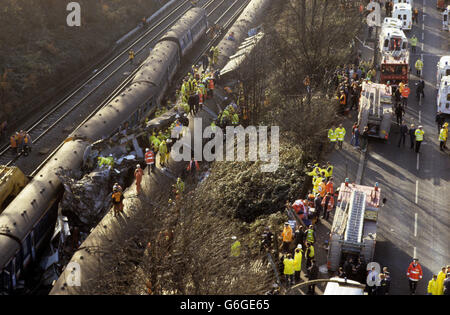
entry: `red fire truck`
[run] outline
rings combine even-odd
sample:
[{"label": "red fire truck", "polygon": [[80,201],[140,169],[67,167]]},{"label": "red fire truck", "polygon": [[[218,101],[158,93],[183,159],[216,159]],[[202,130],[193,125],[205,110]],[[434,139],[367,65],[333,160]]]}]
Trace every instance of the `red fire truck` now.
[{"label": "red fire truck", "polygon": [[380,83],[385,85],[389,81],[391,86],[397,86],[401,82],[408,83],[409,79],[409,71],[410,73],[409,64],[409,53],[408,51],[400,53],[383,53],[381,57],[380,68]]}]

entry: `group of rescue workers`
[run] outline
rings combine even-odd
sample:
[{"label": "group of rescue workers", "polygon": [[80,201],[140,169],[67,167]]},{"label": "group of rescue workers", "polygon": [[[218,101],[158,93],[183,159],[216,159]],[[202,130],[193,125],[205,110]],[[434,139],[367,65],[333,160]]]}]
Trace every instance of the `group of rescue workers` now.
[{"label": "group of rescue workers", "polygon": [[23,156],[28,156],[32,146],[32,140],[28,132],[22,130],[19,132],[15,132],[10,138],[10,145],[14,153],[18,156],[21,154],[25,155]]},{"label": "group of rescue workers", "polygon": [[[157,156],[159,153],[159,164],[163,167],[167,167],[171,148],[174,143],[172,139],[175,130],[179,140],[182,134],[183,127],[189,125],[188,114],[195,115],[202,109],[205,100],[214,96],[215,84],[219,77],[219,72],[213,70],[218,61],[219,51],[218,47],[212,46],[208,55],[203,55],[200,60],[199,64],[192,66],[176,94],[177,102],[177,114],[174,121],[169,128],[158,130],[154,130],[148,138],[149,143],[149,147],[145,149],[145,162],[149,176],[155,169]],[[236,126],[239,122],[239,106],[233,102],[233,97],[230,97],[231,104],[227,106],[224,110],[220,112],[217,119],[211,123],[212,130],[217,127],[221,128],[231,124]],[[117,182],[113,188],[112,199],[114,207],[114,214],[116,215],[123,211],[123,204],[124,196],[122,188]],[[141,185],[144,172],[140,164],[137,164],[134,173],[136,184],[136,194],[139,195],[142,190]],[[176,183],[171,187],[176,200],[178,200],[184,191],[184,183],[179,176]],[[105,166],[111,168],[114,166],[114,158],[111,156],[107,157],[98,157],[98,165],[101,167]],[[200,170],[198,161],[192,159],[188,164],[185,171],[189,174],[194,174]],[[129,61],[133,64],[134,56],[134,50],[129,50]],[[231,94],[231,89],[226,87],[225,92]],[[168,201],[171,203],[172,199]]]}]

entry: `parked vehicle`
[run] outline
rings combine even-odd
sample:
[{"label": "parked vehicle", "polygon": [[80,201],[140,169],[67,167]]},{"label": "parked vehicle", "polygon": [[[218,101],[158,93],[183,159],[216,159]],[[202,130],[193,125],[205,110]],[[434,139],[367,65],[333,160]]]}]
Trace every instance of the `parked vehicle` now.
[{"label": "parked vehicle", "polygon": [[412,8],[410,4],[403,3],[399,3],[394,5],[393,11],[392,13],[392,17],[396,18],[402,21],[402,29],[405,30],[411,30],[412,28]]},{"label": "parked vehicle", "polygon": [[446,76],[450,76],[450,56],[442,56],[437,64],[437,73],[436,84],[436,88],[439,89],[440,84],[443,77]]},{"label": "parked vehicle", "polygon": [[441,80],[441,81],[437,96],[437,111],[439,111],[445,114],[450,114],[450,76],[444,76]]},{"label": "parked vehicle", "polygon": [[369,82],[363,82],[360,100],[360,107],[358,115],[358,121],[360,128],[360,133],[362,134],[366,125],[369,129],[369,136],[372,137],[386,140],[388,139],[391,125],[391,120],[394,114],[392,100],[392,86]]},{"label": "parked vehicle", "polygon": [[389,27],[400,29],[402,29],[402,21],[396,18],[387,17],[383,19],[382,28]]},{"label": "parked vehicle", "polygon": [[330,271],[337,271],[339,267],[349,256],[354,257],[360,257],[366,264],[372,262],[374,254],[376,242],[377,222],[380,204],[386,200],[381,201],[381,190],[377,187],[372,187],[346,183],[342,183],[339,189],[336,210],[330,234],[329,247],[327,259],[327,266]]},{"label": "parked vehicle", "polygon": [[381,53],[388,52],[394,53],[398,55],[404,53],[408,50],[408,40],[406,36],[402,30],[392,27],[382,27],[381,32],[379,36],[379,48]]}]

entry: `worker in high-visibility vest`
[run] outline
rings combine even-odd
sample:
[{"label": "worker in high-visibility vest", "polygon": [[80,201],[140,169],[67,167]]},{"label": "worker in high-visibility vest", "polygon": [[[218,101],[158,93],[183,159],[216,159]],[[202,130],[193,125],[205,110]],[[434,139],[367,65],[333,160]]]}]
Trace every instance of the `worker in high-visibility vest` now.
[{"label": "worker in high-visibility vest", "polygon": [[294,276],[295,282],[299,282],[300,280],[300,276],[302,264],[302,258],[303,254],[302,245],[300,244],[298,244],[294,254],[294,266],[295,278]]},{"label": "worker in high-visibility vest", "polygon": [[418,77],[422,76],[421,75],[421,73],[423,69],[424,64],[422,60],[419,57],[415,63],[416,72]]},{"label": "worker in high-visibility vest", "polygon": [[328,130],[328,138],[331,144],[332,148],[334,148],[334,146],[337,140],[337,136],[334,126]]},{"label": "worker in high-visibility vest", "polygon": [[150,148],[146,148],[145,159],[148,171],[148,175],[150,175],[150,173],[154,171],[155,165],[155,154]]},{"label": "worker in high-visibility vest", "polygon": [[312,243],[306,242],[306,249],[305,253],[306,263],[306,268],[309,268],[311,265],[311,261],[314,259],[315,255],[315,251],[314,247]]},{"label": "worker in high-visibility vest", "polygon": [[440,132],[439,136],[440,146],[440,150],[443,151],[446,146],[446,142],[448,137],[448,123],[445,123],[441,129]]},{"label": "worker in high-visibility vest", "polygon": [[167,157],[167,145],[165,141],[164,140],[160,142],[159,148],[160,160],[160,164],[161,166],[165,166]]},{"label": "worker in high-visibility vest", "polygon": [[415,137],[416,142],[415,151],[417,153],[419,153],[420,149],[420,146],[424,138],[424,134],[425,132],[423,130],[423,126],[419,126],[417,130],[415,132]]},{"label": "worker in high-visibility vest", "polygon": [[234,240],[233,244],[231,246],[231,256],[234,257],[239,257],[240,253],[240,251],[241,245],[239,241],[238,241],[236,236],[232,236],[232,240]]},{"label": "worker in high-visibility vest", "polygon": [[17,131],[15,134],[11,135],[10,140],[10,145],[14,153],[18,154],[18,140]]},{"label": "worker in high-visibility vest", "polygon": [[287,254],[283,261],[284,267],[284,272],[283,272],[285,276],[287,285],[291,285],[295,284],[294,280],[295,266],[295,262],[293,258],[292,260],[292,254],[288,253],[290,254]]},{"label": "worker in high-visibility vest", "polygon": [[427,291],[427,295],[439,295],[439,289],[437,279],[437,275],[434,274],[431,280],[429,281]]},{"label": "worker in high-visibility vest", "polygon": [[130,49],[129,54],[129,61],[131,65],[132,63],[133,65],[134,61],[135,54],[133,49]]},{"label": "worker in high-visibility vest", "polygon": [[411,45],[411,49],[412,53],[415,53],[416,52],[416,48],[418,41],[417,37],[414,35],[413,35],[410,40]]},{"label": "worker in high-visibility vest", "polygon": [[305,233],[306,237],[306,241],[312,244],[314,244],[316,239],[316,233],[315,233],[313,225],[310,225],[306,231]]},{"label": "worker in high-visibility vest", "polygon": [[338,143],[339,148],[342,149],[342,146],[345,138],[346,132],[346,131],[342,124],[341,123],[337,129],[335,130]]}]

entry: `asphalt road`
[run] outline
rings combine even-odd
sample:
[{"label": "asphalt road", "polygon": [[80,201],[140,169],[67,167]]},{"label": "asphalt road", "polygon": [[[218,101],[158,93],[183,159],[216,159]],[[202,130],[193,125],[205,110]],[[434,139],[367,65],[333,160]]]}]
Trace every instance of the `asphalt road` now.
[{"label": "asphalt road", "polygon": [[[408,137],[405,147],[398,148],[399,128],[394,122],[388,143],[371,141],[361,184],[371,185],[378,181],[388,202],[380,211],[375,260],[383,266],[388,266],[392,277],[391,294],[409,294],[408,281],[406,275],[406,271],[413,257],[418,257],[425,275],[418,285],[417,294],[426,294],[427,285],[433,273],[438,273],[441,267],[450,263],[450,158],[449,149],[446,153],[439,151],[438,132],[435,121],[436,109],[436,64],[441,56],[450,53],[449,47],[450,37],[448,32],[442,31],[441,13],[435,7],[435,1],[427,0],[416,0],[415,3],[420,9],[419,21],[406,36],[411,37],[414,33],[419,41],[416,54],[412,54],[410,62],[412,69],[410,80],[411,93],[405,117],[407,124],[424,125],[425,137],[419,155],[409,148],[410,142]],[[423,56],[424,66],[423,76],[426,83],[425,97],[422,102],[416,99],[414,85],[417,81],[414,64],[419,56]]]}]

